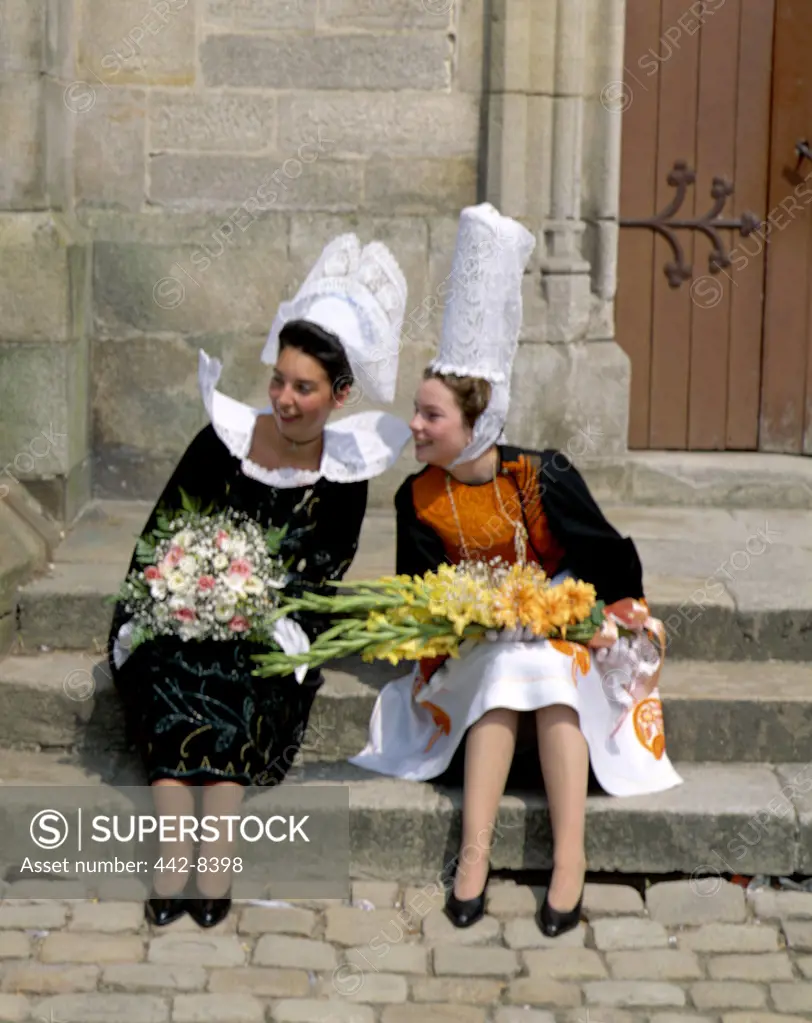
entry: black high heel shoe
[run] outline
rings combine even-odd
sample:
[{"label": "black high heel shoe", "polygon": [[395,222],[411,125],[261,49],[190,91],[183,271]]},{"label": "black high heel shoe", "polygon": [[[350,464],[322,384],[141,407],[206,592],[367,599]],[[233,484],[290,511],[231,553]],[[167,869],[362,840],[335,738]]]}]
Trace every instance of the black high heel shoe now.
[{"label": "black high heel shoe", "polygon": [[189,914],[201,928],[206,928],[214,927],[228,916],[232,903],[230,896],[225,898],[213,899],[205,898],[190,900]]},{"label": "black high heel shoe", "polygon": [[577,927],[580,921],[584,892],[582,888],[581,896],[573,909],[565,912],[554,909],[550,904],[548,898],[549,890],[545,893],[545,897],[537,917],[537,924],[544,935],[551,938],[557,937]]},{"label": "black high heel shoe", "polygon": [[225,896],[218,898],[202,896],[198,890],[194,899],[189,900],[188,913],[201,928],[210,928],[215,926],[227,917],[232,905],[231,892],[230,886]]},{"label": "black high heel shoe", "polygon": [[479,895],[467,900],[461,900],[455,895],[452,887],[445,904],[444,912],[453,925],[458,928],[468,927],[479,921],[485,914],[486,893],[490,875],[490,869],[483,890]]},{"label": "black high heel shoe", "polygon": [[158,927],[165,926],[180,918],[187,910],[187,900],[182,898],[174,897],[169,898],[152,896],[145,903],[145,916],[148,921]]}]

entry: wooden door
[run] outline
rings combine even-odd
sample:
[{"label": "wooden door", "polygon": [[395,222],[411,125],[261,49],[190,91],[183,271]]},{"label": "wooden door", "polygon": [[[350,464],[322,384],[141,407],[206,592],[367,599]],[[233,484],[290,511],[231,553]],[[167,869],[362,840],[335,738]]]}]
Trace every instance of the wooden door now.
[{"label": "wooden door", "polygon": [[[812,0],[778,0],[776,15],[768,226],[760,442],[761,451],[812,454]],[[805,157],[803,144],[805,140],[810,155]]]},{"label": "wooden door", "polygon": [[775,0],[627,0],[625,81],[616,338],[632,360],[632,384],[629,447],[694,450],[757,449],[761,408],[765,254],[753,230],[767,216],[770,185],[770,132]]}]

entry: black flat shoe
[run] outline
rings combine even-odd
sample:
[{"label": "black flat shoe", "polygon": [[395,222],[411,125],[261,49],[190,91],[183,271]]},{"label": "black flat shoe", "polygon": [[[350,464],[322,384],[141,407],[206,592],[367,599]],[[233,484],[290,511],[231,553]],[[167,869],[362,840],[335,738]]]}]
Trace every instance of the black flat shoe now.
[{"label": "black flat shoe", "polygon": [[557,937],[577,927],[580,921],[583,898],[583,889],[581,895],[576,905],[572,910],[565,912],[558,911],[551,906],[548,900],[548,893],[545,893],[545,897],[537,917],[537,924],[544,935],[553,938]]},{"label": "black flat shoe", "polygon": [[226,918],[233,902],[229,896],[222,898],[198,898],[189,900],[188,913],[201,928],[209,928],[215,926]]},{"label": "black flat shoe", "polygon": [[187,900],[180,898],[151,897],[145,903],[145,918],[155,926],[165,926],[181,917],[187,910]]}]

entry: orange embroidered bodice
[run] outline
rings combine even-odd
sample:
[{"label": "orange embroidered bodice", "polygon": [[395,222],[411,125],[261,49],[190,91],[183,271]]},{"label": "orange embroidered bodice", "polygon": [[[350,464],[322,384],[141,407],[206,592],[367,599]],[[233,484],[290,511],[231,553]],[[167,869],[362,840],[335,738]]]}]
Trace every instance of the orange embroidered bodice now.
[{"label": "orange embroidered bodice", "polygon": [[[489,559],[500,555],[509,564],[516,560],[514,541],[515,527],[504,515],[495,491],[498,486],[505,511],[514,522],[523,522],[528,532],[527,561],[539,563],[550,578],[556,573],[565,553],[550,532],[542,504],[537,469],[523,453],[513,462],[503,462],[497,471],[496,480],[477,485],[462,484],[451,475],[448,480],[470,557]],[[449,562],[459,563],[463,558],[458,526],[446,487],[446,471],[435,465],[416,478],[413,484],[413,500],[417,518],[441,537]]]}]

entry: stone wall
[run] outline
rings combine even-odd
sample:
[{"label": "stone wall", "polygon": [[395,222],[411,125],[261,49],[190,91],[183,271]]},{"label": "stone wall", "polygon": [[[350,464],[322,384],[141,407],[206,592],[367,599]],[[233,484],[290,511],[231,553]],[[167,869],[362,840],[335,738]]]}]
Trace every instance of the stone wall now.
[{"label": "stone wall", "polygon": [[[118,0],[86,0],[77,34],[76,79],[65,92],[74,119],[76,215],[94,239],[92,361],[92,403],[96,493],[114,496],[150,496],[204,417],[195,382],[199,347],[224,360],[223,390],[241,399],[264,404],[267,373],[257,360],[278,303],[296,289],[325,242],[341,231],[355,230],[364,242],[377,236],[390,244],[408,277],[409,311],[420,306],[443,276],[459,208],[477,200],[484,0],[188,0]],[[407,412],[416,375],[437,341],[437,315],[423,318],[402,358],[398,408]],[[401,470],[374,485],[372,502],[389,501]]]},{"label": "stone wall", "polygon": [[[18,268],[6,289],[14,315],[0,315],[0,418],[5,426],[3,379],[25,384],[14,416],[41,418],[59,381],[72,454],[50,471],[63,474],[51,504],[69,518],[83,491],[69,480],[81,477],[99,496],[152,497],[205,416],[196,387],[198,348],[224,360],[223,390],[250,403],[264,403],[267,373],[257,359],[279,301],[292,294],[327,240],[345,230],[387,241],[407,274],[409,301],[395,412],[407,417],[422,368],[435,349],[460,207],[486,198],[536,231],[539,242],[526,283],[526,322],[514,376],[510,438],[532,445],[555,444],[580,457],[605,457],[624,450],[629,365],[612,337],[617,211],[618,117],[601,104],[602,85],[622,75],[623,0],[0,0],[0,60],[0,118],[17,145],[0,172],[0,206],[15,223],[7,264]],[[371,487],[371,504],[386,504],[413,460],[406,454],[398,467]],[[66,345],[40,374],[33,342]],[[66,318],[46,340],[38,324],[56,306]],[[581,436],[585,408],[595,442],[585,448]],[[348,411],[369,407],[359,394]]]}]

